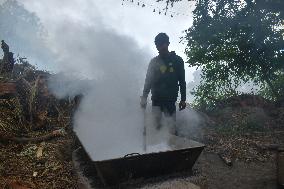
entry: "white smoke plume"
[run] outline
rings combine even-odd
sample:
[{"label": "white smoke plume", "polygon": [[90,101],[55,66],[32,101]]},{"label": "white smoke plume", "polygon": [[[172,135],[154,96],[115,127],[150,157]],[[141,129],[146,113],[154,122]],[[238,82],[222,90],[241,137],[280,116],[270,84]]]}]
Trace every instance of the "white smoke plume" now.
[{"label": "white smoke plume", "polygon": [[[101,160],[121,157],[129,153],[143,152],[143,112],[140,107],[139,102],[146,71],[147,64],[151,57],[150,52],[140,46],[130,37],[119,33],[106,24],[104,19],[100,16],[103,14],[97,6],[99,3],[85,0],[81,1],[77,0],[71,2],[66,0],[60,1],[53,0],[44,2],[23,0],[25,7],[35,10],[48,31],[47,44],[55,56],[53,61],[57,64],[52,66],[61,71],[61,74],[56,74],[50,81],[49,86],[58,97],[74,96],[79,93],[84,94],[83,98],[74,118],[74,130],[93,160]],[[115,2],[113,6],[115,6],[121,2]],[[120,20],[113,17],[113,20]],[[103,5],[104,1],[100,1]]]},{"label": "white smoke plume", "polygon": [[[78,27],[78,24],[69,23],[60,27],[59,32],[64,29],[64,35],[60,37],[56,40],[60,46],[57,49],[64,49],[61,53],[60,64],[63,65],[69,64],[69,68],[73,68],[72,72],[78,71],[89,79],[86,86],[73,83],[70,85],[65,85],[71,80],[65,80],[64,88],[57,84],[62,83],[62,78],[53,79],[50,85],[53,89],[55,93],[61,96],[68,95],[79,89],[85,93],[75,117],[74,130],[93,159],[97,160],[108,159],[125,155],[132,152],[139,152],[142,150],[143,118],[141,109],[139,105],[139,97],[141,93],[141,88],[144,78],[148,53],[142,49],[138,48],[136,43],[132,39],[105,28],[101,27],[98,29],[87,26],[82,26]],[[72,86],[75,88],[65,87],[67,86]]]},{"label": "white smoke plume", "polygon": [[126,155],[128,153],[139,152],[143,150],[143,114],[139,103],[147,65],[151,57],[150,52],[138,46],[137,42],[130,37],[119,33],[111,28],[106,26],[103,22],[100,11],[97,6],[98,4],[91,1],[57,1],[53,0],[48,2],[28,1],[23,1],[25,7],[35,11],[48,31],[47,42],[49,48],[54,55],[53,60],[56,64],[51,66],[62,72],[54,76],[50,81],[49,85],[55,95],[59,97],[74,96],[81,93],[84,95],[78,110],[75,115],[74,122],[74,130],[86,149],[94,160],[109,159]]}]

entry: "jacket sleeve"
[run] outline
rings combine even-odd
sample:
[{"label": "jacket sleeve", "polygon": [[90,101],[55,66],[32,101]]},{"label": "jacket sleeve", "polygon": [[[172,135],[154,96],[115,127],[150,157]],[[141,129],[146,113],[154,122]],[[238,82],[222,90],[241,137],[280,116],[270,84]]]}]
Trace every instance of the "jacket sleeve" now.
[{"label": "jacket sleeve", "polygon": [[153,76],[153,68],[152,63],[153,61],[151,60],[148,66],[147,72],[144,85],[143,93],[143,97],[147,98],[149,93],[151,89]]},{"label": "jacket sleeve", "polygon": [[180,63],[179,68],[180,68],[179,71],[178,77],[180,90],[181,96],[181,101],[186,101],[186,89],[185,74],[184,63],[181,57],[179,57],[179,65]]}]

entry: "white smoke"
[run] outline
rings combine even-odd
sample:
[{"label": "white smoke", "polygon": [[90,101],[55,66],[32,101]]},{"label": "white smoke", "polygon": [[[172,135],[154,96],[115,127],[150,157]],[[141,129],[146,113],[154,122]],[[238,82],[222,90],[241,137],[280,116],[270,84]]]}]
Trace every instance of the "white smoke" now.
[{"label": "white smoke", "polygon": [[142,151],[143,129],[143,120],[142,111],[139,105],[141,90],[147,63],[150,56],[145,50],[139,48],[135,41],[128,37],[118,34],[114,31],[107,29],[102,26],[98,28],[75,24],[70,22],[57,29],[59,33],[64,30],[64,35],[59,37],[55,40],[57,44],[60,65],[68,67],[67,71],[78,72],[89,79],[87,84],[79,84],[83,82],[75,82],[76,78],[71,79],[72,82],[64,77],[52,78],[50,85],[54,92],[60,96],[69,95],[80,90],[84,95],[79,108],[75,116],[74,130],[92,158],[95,160],[109,159],[126,155],[128,153],[138,152]]},{"label": "white smoke", "polygon": [[83,93],[83,98],[75,115],[74,122],[74,130],[93,160],[101,160],[121,157],[129,153],[143,152],[143,112],[140,107],[139,102],[146,71],[147,64],[151,57],[151,53],[147,50],[142,48],[130,37],[117,32],[105,24],[105,20],[101,16],[102,12],[97,7],[98,3],[86,0],[82,1],[76,0],[71,2],[66,0],[60,1],[53,0],[45,2],[23,0],[25,6],[36,11],[41,19],[48,32],[48,44],[53,53],[56,57],[54,61],[57,69],[63,72],[60,74],[56,74],[50,81],[49,86],[58,97],[73,96],[79,93]]}]

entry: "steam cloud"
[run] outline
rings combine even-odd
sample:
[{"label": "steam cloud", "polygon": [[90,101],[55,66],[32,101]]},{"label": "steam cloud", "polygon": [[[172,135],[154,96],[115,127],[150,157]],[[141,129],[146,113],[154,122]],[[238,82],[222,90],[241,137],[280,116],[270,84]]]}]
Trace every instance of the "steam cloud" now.
[{"label": "steam cloud", "polygon": [[[66,65],[74,74],[76,70],[89,79],[88,82],[74,84],[74,78],[69,80],[64,77],[52,78],[50,85],[55,93],[62,97],[79,91],[85,93],[75,117],[74,130],[89,153],[92,158],[96,160],[109,159],[122,156],[132,152],[139,152],[140,148],[143,144],[142,132],[143,128],[143,118],[141,109],[139,105],[139,97],[141,92],[141,88],[149,55],[145,50],[138,48],[137,44],[132,39],[100,26],[98,30],[94,28],[73,23],[68,23],[57,29],[60,34],[64,29],[64,36],[59,36],[56,40],[59,45],[57,49],[62,49],[65,51],[60,53],[60,65]],[[71,88],[65,86],[73,86]]]},{"label": "steam cloud", "polygon": [[[138,46],[136,42],[130,37],[120,34],[116,31],[105,25],[95,4],[90,1],[82,1],[76,0],[72,2],[65,0],[59,2],[54,0],[47,2],[43,2],[23,0],[25,6],[35,10],[38,14],[42,14],[40,17],[45,27],[47,27],[49,33],[47,40],[48,45],[54,55],[54,60],[56,68],[62,71],[61,74],[56,74],[50,81],[49,85],[53,92],[59,97],[73,96],[82,92],[84,96],[74,118],[74,130],[93,160],[102,160],[122,157],[127,154],[136,152],[141,153],[143,150],[143,113],[140,107],[139,102],[146,71],[147,64],[151,57],[150,52]],[[50,17],[50,12],[52,12],[52,20]],[[54,7],[62,7],[59,9]],[[186,124],[190,123],[186,120]]]}]

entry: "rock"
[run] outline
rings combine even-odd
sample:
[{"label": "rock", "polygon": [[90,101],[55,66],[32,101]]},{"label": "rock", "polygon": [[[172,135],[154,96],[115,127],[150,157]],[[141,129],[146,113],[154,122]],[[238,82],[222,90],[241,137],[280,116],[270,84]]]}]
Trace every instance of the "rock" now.
[{"label": "rock", "polygon": [[41,158],[43,155],[43,147],[41,146],[39,147],[38,148],[36,154],[37,159],[38,158]]}]

